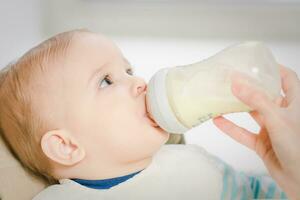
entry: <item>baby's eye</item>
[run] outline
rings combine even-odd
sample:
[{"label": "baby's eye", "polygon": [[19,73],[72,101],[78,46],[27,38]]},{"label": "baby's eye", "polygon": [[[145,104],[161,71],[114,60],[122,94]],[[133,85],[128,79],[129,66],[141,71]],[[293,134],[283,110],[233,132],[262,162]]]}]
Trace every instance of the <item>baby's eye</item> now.
[{"label": "baby's eye", "polygon": [[133,75],[133,70],[131,69],[127,69],[127,71],[126,72],[131,75]]},{"label": "baby's eye", "polygon": [[[107,82],[109,85],[112,84],[112,81],[110,80],[108,75],[107,75],[101,80],[100,84],[100,88],[102,88],[101,85],[102,87],[102,83]],[[128,69],[126,72],[131,75],[133,75],[133,70],[132,69]]]},{"label": "baby's eye", "polygon": [[108,77],[110,76],[106,75],[101,81],[100,84],[100,88],[103,88],[101,87],[102,83],[106,82],[110,84],[112,84],[112,82]]}]

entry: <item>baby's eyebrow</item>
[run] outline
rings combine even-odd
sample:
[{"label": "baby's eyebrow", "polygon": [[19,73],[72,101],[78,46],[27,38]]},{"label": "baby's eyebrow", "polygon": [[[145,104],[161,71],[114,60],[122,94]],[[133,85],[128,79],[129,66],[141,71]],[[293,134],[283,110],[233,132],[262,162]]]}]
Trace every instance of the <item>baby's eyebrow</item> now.
[{"label": "baby's eyebrow", "polygon": [[[105,65],[102,65],[101,67],[97,69],[93,72],[92,71],[90,78],[89,76],[88,85],[90,82],[96,74],[98,74],[105,69],[102,68],[105,68]],[[134,69],[133,67],[128,60],[124,57],[123,58],[124,62],[129,65],[125,67],[127,68],[129,66],[133,73]]]},{"label": "baby's eyebrow", "polygon": [[128,60],[124,57],[123,58],[123,59],[127,64],[131,66],[131,65]]},{"label": "baby's eyebrow", "polygon": [[124,56],[123,59],[125,62],[126,63],[127,63],[133,73],[135,71],[134,68],[130,63]]},{"label": "baby's eyebrow", "polygon": [[124,57],[123,58],[123,59],[125,62],[126,63],[131,67],[132,70],[133,68],[133,67],[129,61]]}]

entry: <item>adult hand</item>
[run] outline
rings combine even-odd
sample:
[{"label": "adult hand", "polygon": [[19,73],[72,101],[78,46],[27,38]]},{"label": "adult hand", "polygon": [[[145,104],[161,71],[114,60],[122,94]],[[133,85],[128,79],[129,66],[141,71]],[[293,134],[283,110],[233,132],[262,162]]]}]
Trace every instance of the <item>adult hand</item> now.
[{"label": "adult hand", "polygon": [[285,97],[281,96],[272,101],[269,97],[258,88],[250,84],[249,77],[237,73],[232,76],[232,91],[235,96],[248,106],[254,110],[249,113],[261,127],[257,135],[235,124],[221,116],[214,118],[213,123],[222,131],[238,142],[248,147],[256,152],[263,161],[270,174],[290,199],[300,199],[300,81],[295,72],[288,68],[280,65],[280,70],[282,87]]}]

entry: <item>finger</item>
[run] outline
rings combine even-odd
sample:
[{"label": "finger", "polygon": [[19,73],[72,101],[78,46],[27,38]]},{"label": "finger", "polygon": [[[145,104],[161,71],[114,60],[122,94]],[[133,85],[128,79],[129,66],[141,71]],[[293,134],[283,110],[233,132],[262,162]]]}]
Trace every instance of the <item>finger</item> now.
[{"label": "finger", "polygon": [[222,131],[241,144],[246,146],[251,149],[255,151],[255,147],[256,141],[257,136],[253,133],[250,132],[243,128],[236,125],[230,121],[225,118],[221,116],[220,116],[213,119],[213,123]]},{"label": "finger", "polygon": [[298,77],[296,73],[290,69],[282,65],[279,65],[280,67],[281,80],[282,88],[285,94],[286,98],[286,103],[289,105],[299,94],[300,82]]},{"label": "finger", "polygon": [[287,107],[288,106],[286,98],[281,95],[275,99],[274,102],[278,107]]},{"label": "finger", "polygon": [[257,123],[260,127],[264,126],[263,116],[256,111],[252,111],[248,113],[252,116],[252,117]]},{"label": "finger", "polygon": [[288,107],[288,103],[286,98],[283,98],[282,102],[281,107],[285,107],[283,108]]},{"label": "finger", "polygon": [[[273,115],[277,107],[275,103],[260,89],[256,86],[255,86],[253,82],[256,82],[248,76],[242,74],[237,72],[233,72],[232,77],[231,75],[232,87],[231,85],[232,92],[236,97],[251,108],[258,111],[259,112],[264,115],[268,116]],[[249,84],[252,82],[253,84]]]}]

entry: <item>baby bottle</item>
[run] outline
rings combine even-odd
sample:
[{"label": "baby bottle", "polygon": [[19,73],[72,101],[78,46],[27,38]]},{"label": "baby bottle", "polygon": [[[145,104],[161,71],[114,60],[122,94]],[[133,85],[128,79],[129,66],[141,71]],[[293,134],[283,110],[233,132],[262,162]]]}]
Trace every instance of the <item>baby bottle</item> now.
[{"label": "baby bottle", "polygon": [[148,112],[151,117],[161,128],[170,133],[182,134],[188,130],[210,119],[223,114],[238,112],[248,112],[253,110],[233,95],[231,91],[231,81],[230,76],[233,71],[238,71],[248,76],[255,81],[255,85],[264,91],[273,100],[280,95],[281,89],[279,67],[274,58],[271,52],[262,42],[250,41],[228,47],[211,57],[202,61],[192,64],[168,68],[164,68],[155,73],[149,81],[146,98]]}]

